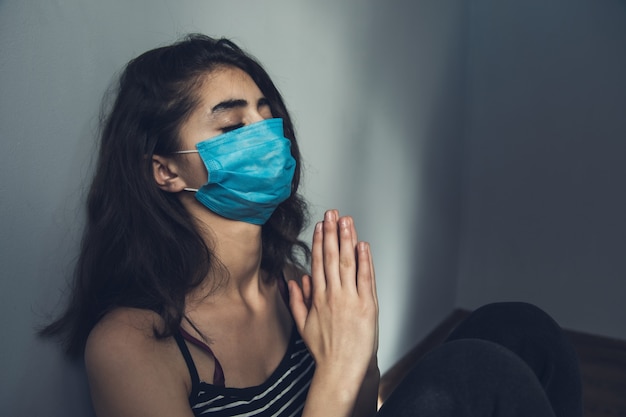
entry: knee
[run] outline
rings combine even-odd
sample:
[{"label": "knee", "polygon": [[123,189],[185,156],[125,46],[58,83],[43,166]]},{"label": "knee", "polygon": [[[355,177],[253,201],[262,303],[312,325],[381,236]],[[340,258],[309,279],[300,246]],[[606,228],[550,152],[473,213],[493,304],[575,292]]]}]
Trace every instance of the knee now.
[{"label": "knee", "polygon": [[552,317],[547,312],[535,305],[527,302],[497,302],[484,305],[475,310],[476,315],[484,315],[488,316],[506,318],[512,321],[546,321],[552,324],[556,323]]},{"label": "knee", "polygon": [[408,379],[409,386],[420,387],[419,391],[427,397],[454,398],[462,403],[468,402],[475,393],[482,391],[488,392],[499,390],[503,384],[508,386],[517,384],[522,379],[532,380],[536,378],[529,367],[514,353],[500,345],[486,340],[474,339],[465,339],[450,342],[442,345],[427,354],[410,373]]},{"label": "knee", "polygon": [[383,406],[389,416],[402,416],[401,410],[420,410],[415,415],[434,416],[491,415],[499,404],[507,403],[512,405],[516,403],[522,404],[528,402],[530,391],[545,405],[544,395],[533,373],[520,358],[500,345],[485,340],[473,339],[465,339],[452,341],[440,346],[429,353],[416,365]]},{"label": "knee", "polygon": [[524,302],[499,302],[485,305],[472,312],[468,318],[450,333],[448,340],[467,338],[484,338],[498,342],[502,342],[499,338],[512,335],[523,336],[538,336],[545,337],[551,335],[560,336],[562,331],[559,325],[550,315],[540,308],[532,304]]}]

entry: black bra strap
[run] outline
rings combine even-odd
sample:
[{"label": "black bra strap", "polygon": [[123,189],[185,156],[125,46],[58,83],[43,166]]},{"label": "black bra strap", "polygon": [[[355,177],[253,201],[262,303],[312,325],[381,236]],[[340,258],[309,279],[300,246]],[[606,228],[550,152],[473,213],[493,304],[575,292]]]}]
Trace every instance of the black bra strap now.
[{"label": "black bra strap", "polygon": [[192,385],[192,393],[195,392],[200,382],[198,373],[192,358],[188,347],[185,342],[184,338],[180,332],[174,333],[174,337],[181,352],[188,368],[191,377]]}]

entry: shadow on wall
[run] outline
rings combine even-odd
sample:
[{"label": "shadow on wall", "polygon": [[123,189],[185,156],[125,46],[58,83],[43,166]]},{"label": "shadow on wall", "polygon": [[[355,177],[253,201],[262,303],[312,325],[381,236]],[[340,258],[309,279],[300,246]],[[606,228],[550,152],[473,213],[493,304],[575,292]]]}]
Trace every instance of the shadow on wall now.
[{"label": "shadow on wall", "polygon": [[[361,103],[366,103],[366,112],[359,121],[362,131],[357,140],[368,140],[365,146],[355,141],[355,149],[361,162],[357,164],[358,206],[367,208],[370,221],[375,224],[376,231],[369,230],[376,253],[377,270],[398,272],[401,276],[378,276],[381,311],[381,345],[386,344],[391,351],[391,363],[382,363],[383,371],[414,345],[455,307],[456,280],[458,252],[464,119],[465,70],[468,6],[462,1],[447,0],[438,2],[397,2],[396,7],[372,6],[376,13],[367,29],[364,63],[360,67],[369,86],[362,94]],[[402,265],[383,265],[390,260],[398,260]]]},{"label": "shadow on wall", "polygon": [[617,0],[596,2],[587,0],[504,2],[485,0],[472,3],[468,107],[471,123],[468,130],[468,172],[467,203],[459,275],[458,306],[469,309],[494,300],[521,300],[534,303],[549,311],[564,327],[619,338],[626,338],[626,306],[624,302],[626,266],[626,194],[623,187],[626,174],[626,25],[626,2]]}]

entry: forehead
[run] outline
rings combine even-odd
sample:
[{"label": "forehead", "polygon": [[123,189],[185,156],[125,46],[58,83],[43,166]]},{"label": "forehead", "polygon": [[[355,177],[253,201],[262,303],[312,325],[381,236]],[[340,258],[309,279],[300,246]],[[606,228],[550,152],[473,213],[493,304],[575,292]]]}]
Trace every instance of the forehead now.
[{"label": "forehead", "polygon": [[221,66],[202,76],[200,87],[198,92],[199,96],[199,101],[201,106],[211,108],[216,105],[225,100],[234,99],[250,99],[255,100],[263,96],[259,88],[249,75],[244,71],[239,68],[230,66]]}]

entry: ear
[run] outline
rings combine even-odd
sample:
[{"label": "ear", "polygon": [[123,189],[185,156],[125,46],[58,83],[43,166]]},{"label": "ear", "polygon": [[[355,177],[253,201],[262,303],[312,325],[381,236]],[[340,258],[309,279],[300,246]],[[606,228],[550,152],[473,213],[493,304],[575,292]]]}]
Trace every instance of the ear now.
[{"label": "ear", "polygon": [[159,188],[164,191],[176,193],[182,191],[186,186],[185,182],[178,174],[178,168],[174,159],[157,155],[153,155],[152,159],[153,173],[155,181]]}]

